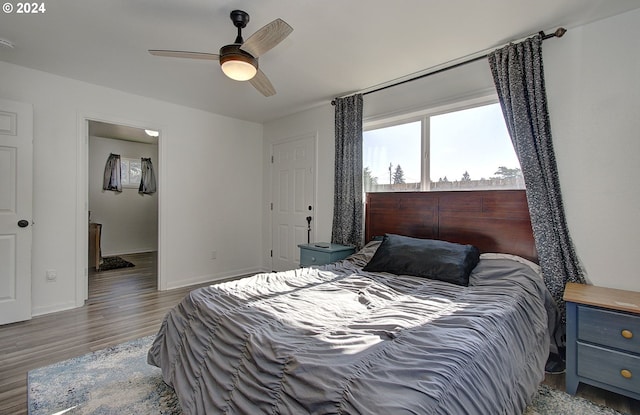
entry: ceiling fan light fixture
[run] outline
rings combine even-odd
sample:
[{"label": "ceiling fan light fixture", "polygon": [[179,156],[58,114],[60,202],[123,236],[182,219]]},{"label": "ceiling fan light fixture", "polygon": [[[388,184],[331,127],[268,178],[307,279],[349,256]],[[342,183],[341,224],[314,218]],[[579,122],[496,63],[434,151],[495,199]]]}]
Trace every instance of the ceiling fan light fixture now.
[{"label": "ceiling fan light fixture", "polygon": [[241,81],[246,81],[251,79],[257,74],[258,60],[246,52],[242,51],[239,44],[233,44],[222,47],[220,51],[220,62],[221,68],[225,75],[234,80]]},{"label": "ceiling fan light fixture", "polygon": [[176,50],[149,49],[149,54],[156,56],[161,56],[173,58],[183,58],[207,60],[218,60],[224,74],[231,79],[239,81],[250,81],[251,85],[266,98],[275,95],[276,91],[266,75],[259,68],[258,61],[260,56],[280,43],[293,31],[292,27],[279,17],[261,28],[250,36],[245,42],[242,36],[242,31],[250,20],[248,13],[241,10],[234,10],[229,14],[233,24],[237,29],[237,36],[234,43],[221,47],[218,54],[203,52],[195,52]]},{"label": "ceiling fan light fixture", "polygon": [[242,60],[236,59],[232,59],[225,62],[221,63],[221,67],[226,76],[234,80],[241,81],[246,81],[252,79],[256,75],[257,71],[256,67],[249,63]]}]

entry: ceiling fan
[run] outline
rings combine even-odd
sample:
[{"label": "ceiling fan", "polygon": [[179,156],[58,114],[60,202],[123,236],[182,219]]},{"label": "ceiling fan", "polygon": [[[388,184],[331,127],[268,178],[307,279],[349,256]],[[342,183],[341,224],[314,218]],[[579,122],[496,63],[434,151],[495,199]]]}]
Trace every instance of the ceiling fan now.
[{"label": "ceiling fan", "polygon": [[279,18],[264,26],[244,41],[242,35],[242,29],[245,28],[250,19],[248,13],[241,10],[234,10],[230,13],[230,17],[237,30],[237,36],[234,43],[222,46],[218,54],[199,52],[168,50],[149,50],[150,54],[157,56],[210,60],[219,60],[222,70],[229,78],[240,81],[248,81],[261,93],[267,97],[274,95],[276,91],[269,80],[259,67],[258,58],[284,40],[293,30],[291,26]]}]

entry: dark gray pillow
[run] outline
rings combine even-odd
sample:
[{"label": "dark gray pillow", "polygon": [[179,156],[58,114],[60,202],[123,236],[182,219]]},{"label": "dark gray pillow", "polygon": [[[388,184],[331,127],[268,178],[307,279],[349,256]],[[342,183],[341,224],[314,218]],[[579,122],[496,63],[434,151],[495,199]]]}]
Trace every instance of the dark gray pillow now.
[{"label": "dark gray pillow", "polygon": [[468,287],[470,273],[478,263],[480,254],[478,249],[471,245],[463,245],[439,240],[423,239],[391,234],[386,234],[381,244],[372,258],[362,270],[373,272],[385,272],[400,275],[406,275],[430,278]]}]

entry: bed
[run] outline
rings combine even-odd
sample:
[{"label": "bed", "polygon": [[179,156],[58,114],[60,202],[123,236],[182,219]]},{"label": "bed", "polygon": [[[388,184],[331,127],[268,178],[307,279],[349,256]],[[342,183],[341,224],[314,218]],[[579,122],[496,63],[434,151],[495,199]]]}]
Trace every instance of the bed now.
[{"label": "bed", "polygon": [[[530,237],[530,225],[522,210],[523,192],[465,192],[429,194],[369,194],[367,198],[367,246],[344,261],[319,267],[261,274],[194,290],[167,314],[148,354],[148,362],[161,368],[164,381],[175,389],[184,414],[522,414],[543,378],[549,347],[549,318],[555,307],[540,275]],[[458,214],[447,206],[456,200],[465,201],[462,227],[451,228],[446,220]],[[417,270],[405,260],[395,261],[403,255],[421,262]],[[404,275],[403,268],[415,275],[425,271],[429,276]],[[476,241],[476,245],[466,244],[460,238]],[[428,267],[420,258],[434,259]],[[442,239],[441,229],[451,234]],[[496,246],[508,247],[493,253]],[[434,209],[424,210],[424,202]],[[505,197],[499,204],[494,198]]]}]

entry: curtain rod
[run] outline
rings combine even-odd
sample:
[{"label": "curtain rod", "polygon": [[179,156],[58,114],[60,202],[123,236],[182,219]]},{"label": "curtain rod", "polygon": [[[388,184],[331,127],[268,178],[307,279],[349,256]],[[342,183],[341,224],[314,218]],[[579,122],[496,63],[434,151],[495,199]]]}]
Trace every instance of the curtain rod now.
[{"label": "curtain rod", "polygon": [[[487,58],[491,52],[489,52],[468,59],[445,67],[410,78],[377,88],[362,93],[363,96],[397,86],[410,82],[443,72],[474,62]],[[565,28],[561,27],[549,34],[545,34],[544,31],[537,32],[542,36],[542,40],[546,40],[554,37],[561,38],[567,31]],[[335,106],[335,99],[330,102]]]}]

